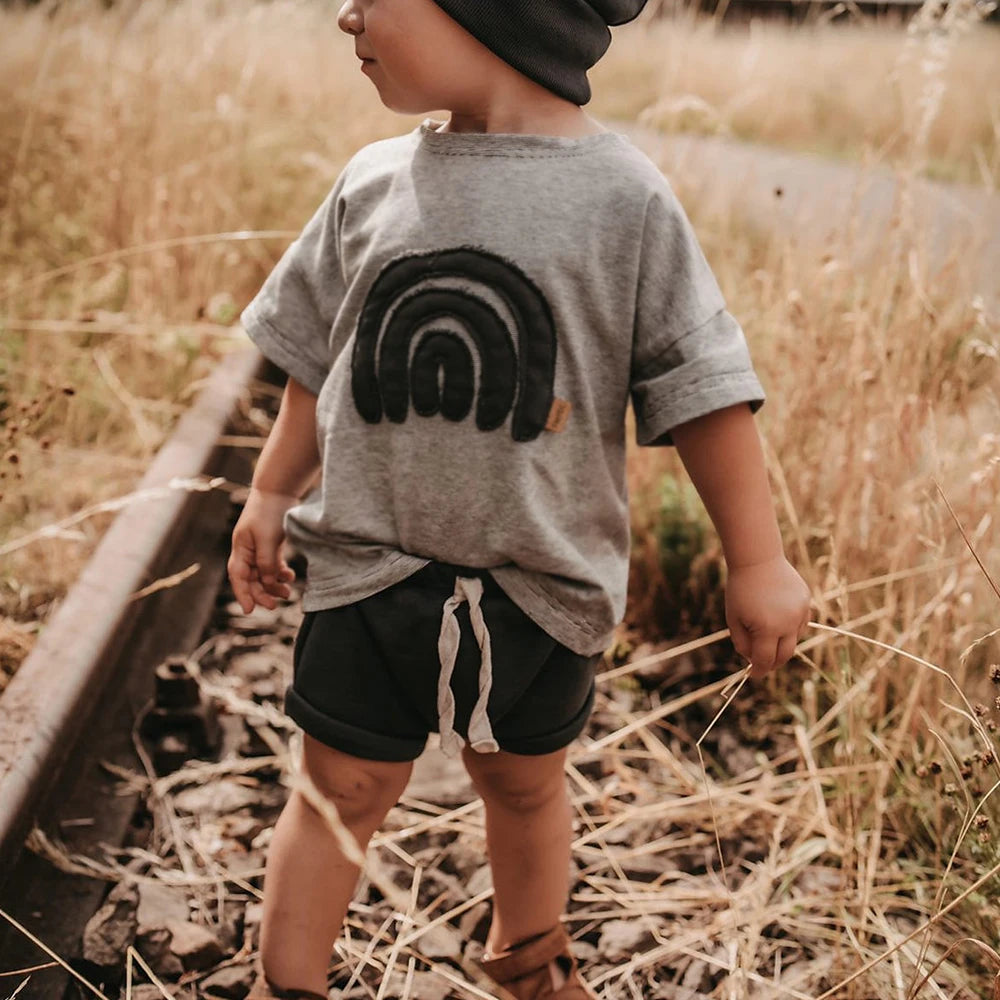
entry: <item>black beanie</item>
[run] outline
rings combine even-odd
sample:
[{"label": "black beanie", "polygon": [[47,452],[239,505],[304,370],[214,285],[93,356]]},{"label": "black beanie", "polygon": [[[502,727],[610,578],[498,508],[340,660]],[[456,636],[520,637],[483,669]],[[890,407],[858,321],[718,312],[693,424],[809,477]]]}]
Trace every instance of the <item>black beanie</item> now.
[{"label": "black beanie", "polygon": [[586,72],[605,54],[611,40],[610,26],[623,24],[638,17],[647,0],[435,0],[438,6],[483,44],[518,71],[560,96],[579,105],[588,104],[591,94]]}]

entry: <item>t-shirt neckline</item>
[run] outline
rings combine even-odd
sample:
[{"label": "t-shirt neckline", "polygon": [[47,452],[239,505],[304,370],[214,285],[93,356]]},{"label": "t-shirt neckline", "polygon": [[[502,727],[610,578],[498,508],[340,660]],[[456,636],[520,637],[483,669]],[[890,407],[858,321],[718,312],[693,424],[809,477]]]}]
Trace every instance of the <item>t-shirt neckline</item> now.
[{"label": "t-shirt neckline", "polygon": [[493,155],[529,153],[576,155],[620,141],[625,137],[613,130],[575,137],[528,133],[437,132],[437,128],[442,125],[443,121],[427,117],[414,129],[420,146],[432,152]]}]

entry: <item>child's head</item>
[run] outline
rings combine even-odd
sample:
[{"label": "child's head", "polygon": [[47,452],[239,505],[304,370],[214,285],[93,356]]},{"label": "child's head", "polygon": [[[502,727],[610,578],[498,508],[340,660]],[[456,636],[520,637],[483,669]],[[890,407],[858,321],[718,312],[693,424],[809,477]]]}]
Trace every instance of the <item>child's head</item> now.
[{"label": "child's head", "polygon": [[631,21],[640,13],[647,0],[345,0],[337,19],[341,29],[355,37],[356,54],[373,60],[363,64],[386,106],[403,113],[420,113],[431,110],[473,108],[482,95],[522,86],[526,95],[546,93],[581,106],[591,99],[586,73],[605,52],[610,42],[609,26]]}]

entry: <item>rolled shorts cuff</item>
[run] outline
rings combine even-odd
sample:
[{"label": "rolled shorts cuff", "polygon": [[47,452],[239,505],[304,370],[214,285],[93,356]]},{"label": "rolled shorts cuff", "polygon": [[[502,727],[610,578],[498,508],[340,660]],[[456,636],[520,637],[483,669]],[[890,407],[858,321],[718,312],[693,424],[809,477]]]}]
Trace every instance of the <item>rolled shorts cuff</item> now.
[{"label": "rolled shorts cuff", "polygon": [[596,692],[596,683],[592,682],[586,701],[574,718],[561,728],[551,733],[533,737],[512,740],[504,738],[500,733],[496,735],[501,750],[522,755],[540,755],[554,752],[563,748],[571,743],[579,736],[586,726],[593,708]]},{"label": "rolled shorts cuff", "polygon": [[415,760],[423,751],[426,744],[426,737],[409,739],[369,731],[329,717],[318,711],[289,686],[285,695],[285,713],[307,734],[325,745],[360,758],[375,760],[404,762]]}]

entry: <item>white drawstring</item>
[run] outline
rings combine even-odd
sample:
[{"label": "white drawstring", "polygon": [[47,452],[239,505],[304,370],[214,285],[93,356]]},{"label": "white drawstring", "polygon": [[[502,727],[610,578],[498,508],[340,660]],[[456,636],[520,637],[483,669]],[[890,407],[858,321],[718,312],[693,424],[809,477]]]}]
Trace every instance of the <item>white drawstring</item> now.
[{"label": "white drawstring", "polygon": [[499,747],[493,736],[487,712],[487,704],[492,682],[492,662],[490,636],[485,623],[480,605],[483,589],[482,579],[476,577],[470,578],[456,577],[454,594],[444,602],[439,644],[440,671],[437,702],[441,748],[449,758],[458,755],[464,743],[462,737],[454,730],[455,702],[450,682],[458,651],[461,633],[455,610],[464,600],[468,601],[473,630],[481,651],[481,663],[479,675],[479,695],[471,715],[468,732],[469,741],[473,749],[480,753],[497,752]]}]

